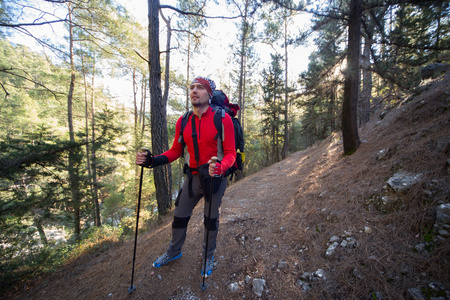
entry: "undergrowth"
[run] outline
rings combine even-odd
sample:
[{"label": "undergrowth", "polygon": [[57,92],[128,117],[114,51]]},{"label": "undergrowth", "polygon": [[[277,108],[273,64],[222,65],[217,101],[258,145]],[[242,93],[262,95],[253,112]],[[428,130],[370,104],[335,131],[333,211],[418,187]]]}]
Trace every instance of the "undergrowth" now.
[{"label": "undergrowth", "polygon": [[9,259],[3,259],[0,263],[0,296],[10,292],[11,287],[16,287],[13,289],[18,289],[22,286],[25,288],[28,282],[40,277],[51,274],[63,265],[75,260],[80,257],[93,251],[100,251],[119,241],[122,237],[122,230],[111,226],[104,226],[91,228],[84,232],[81,241],[77,243],[59,243],[61,244],[52,243],[40,248],[24,252]]}]

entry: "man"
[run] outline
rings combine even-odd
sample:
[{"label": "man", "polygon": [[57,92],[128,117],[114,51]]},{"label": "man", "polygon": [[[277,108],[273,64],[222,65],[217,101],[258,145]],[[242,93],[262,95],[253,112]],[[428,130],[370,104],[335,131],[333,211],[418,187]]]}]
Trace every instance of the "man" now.
[{"label": "man", "polygon": [[[190,87],[190,96],[193,112],[189,117],[180,137],[183,116],[179,118],[176,124],[175,138],[172,147],[167,151],[160,155],[153,157],[150,152],[137,154],[136,164],[153,168],[174,161],[182,155],[185,143],[189,156],[187,174],[175,204],[174,219],[172,225],[172,238],[166,253],[156,259],[152,266],[156,268],[162,267],[169,262],[182,257],[182,247],[185,241],[188,223],[194,208],[201,198],[205,197],[204,214],[204,224],[205,228],[203,244],[203,254],[207,248],[206,259],[206,266],[202,266],[202,276],[207,277],[211,274],[214,268],[214,253],[219,223],[219,208],[227,185],[226,177],[221,175],[234,164],[236,155],[233,123],[229,115],[225,114],[222,118],[224,133],[222,138],[218,139],[218,133],[214,123],[214,112],[210,106],[211,100],[216,83],[208,78],[196,77]],[[214,191],[210,202],[210,184],[213,184]],[[217,162],[212,162],[211,157],[219,157]]]}]

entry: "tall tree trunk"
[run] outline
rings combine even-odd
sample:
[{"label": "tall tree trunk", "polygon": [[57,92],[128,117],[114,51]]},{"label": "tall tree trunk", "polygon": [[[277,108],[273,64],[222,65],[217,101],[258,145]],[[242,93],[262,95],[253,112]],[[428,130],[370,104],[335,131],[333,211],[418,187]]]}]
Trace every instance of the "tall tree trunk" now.
[{"label": "tall tree trunk", "polygon": [[[79,177],[77,162],[78,162],[77,155],[77,150],[74,148],[69,151],[68,166],[69,177],[71,192],[71,197],[74,221],[74,234],[77,241],[79,241],[81,232],[80,223]],[[72,108],[73,96],[75,81],[75,74],[74,53],[73,49],[74,43],[72,16],[72,9],[70,4],[68,4],[69,14],[69,53],[71,76],[68,97],[68,122],[70,143],[75,143],[73,121],[73,115]]]},{"label": "tall tree trunk", "polygon": [[372,41],[366,35],[365,40],[362,61],[363,85],[360,99],[359,104],[359,126],[366,124],[369,120],[370,114],[370,102],[372,87],[372,74],[370,70],[370,50]]},{"label": "tall tree trunk", "polygon": [[145,115],[146,107],[147,89],[148,86],[146,77],[147,76],[143,75],[142,84],[142,108],[141,115],[142,119],[141,126],[141,141],[143,140],[143,136],[145,131],[146,123],[146,119]]},{"label": "tall tree trunk", "polygon": [[[244,13],[243,24],[241,40],[240,64],[239,78],[238,87],[238,103],[239,107],[243,107],[243,100],[244,102],[243,96],[244,84],[243,86],[244,76],[244,64],[245,58],[246,40],[249,28],[248,27],[247,19],[248,5],[248,1],[246,0],[245,3],[245,8]],[[242,119],[242,112],[240,109],[238,112],[238,120],[239,120],[241,124],[243,124]]]},{"label": "tall tree trunk", "polygon": [[[187,55],[186,76],[186,111],[189,111],[190,101],[189,102],[190,88],[190,62],[191,36],[188,32],[188,36]],[[190,32],[190,25],[191,27],[190,20],[188,26]],[[187,18],[190,19],[190,17]]]},{"label": "tall tree trunk", "polygon": [[328,112],[327,112],[329,119],[330,132],[334,132],[336,129],[335,113],[336,93],[336,87],[332,87],[329,96],[329,101]]},{"label": "tall tree trunk", "polygon": [[92,130],[91,139],[91,143],[93,146],[91,149],[91,164],[92,172],[93,194],[93,199],[95,207],[96,215],[96,222],[97,220],[96,226],[101,226],[101,221],[99,199],[99,187],[97,175],[97,170],[96,149],[95,145],[96,139],[96,130],[95,125],[96,127],[95,114],[95,95],[94,91],[95,81],[95,55],[94,58],[94,64],[93,62],[94,67],[91,84],[91,126]]},{"label": "tall tree trunk", "polygon": [[284,142],[281,155],[282,159],[286,158],[288,150],[289,142],[289,124],[288,117],[289,113],[288,108],[288,56],[287,45],[288,47],[287,38],[287,15],[285,15],[284,25],[285,29],[284,35],[285,53],[285,89],[284,93],[285,103],[284,102],[285,107],[284,112]]},{"label": "tall tree trunk", "polygon": [[362,13],[362,0],[351,0],[350,15],[348,34],[348,44],[347,67],[345,74],[344,96],[343,101],[342,122],[342,126],[344,149],[344,155],[352,155],[358,148],[360,144],[358,133],[357,120],[357,106],[358,102],[360,78],[359,61],[360,54],[361,32],[360,32]]},{"label": "tall tree trunk", "polygon": [[133,68],[132,78],[133,90],[133,94],[134,114],[134,124],[135,136],[139,136],[137,134],[139,116],[139,112],[137,104],[137,98],[138,86],[136,77],[136,68]]},{"label": "tall tree trunk", "polygon": [[[161,75],[159,37],[159,12],[160,4],[159,0],[148,0],[149,32],[149,84],[151,103],[151,125],[152,147],[153,153],[159,154],[168,149],[168,140],[166,110],[166,104],[163,100],[161,86]],[[159,215],[165,215],[172,206],[171,189],[172,180],[170,164],[168,164],[154,169],[154,177],[156,193]]]},{"label": "tall tree trunk", "polygon": [[169,88],[170,80],[169,82],[170,70],[170,57],[171,37],[172,32],[171,29],[171,19],[169,18],[165,18],[161,11],[161,15],[166,24],[167,28],[166,45],[166,53],[165,66],[164,85],[163,102],[167,104],[169,92]]},{"label": "tall tree trunk", "polygon": [[[87,78],[86,71],[84,63],[84,56],[81,57],[82,68],[83,82],[84,86],[85,114],[85,131],[86,153],[86,166],[88,173],[88,179],[91,192],[91,195],[93,195],[93,190],[94,190],[93,186],[92,177],[90,157],[89,128],[89,114],[88,95],[88,91]],[[94,202],[92,200],[93,205],[92,216],[93,214],[94,224],[97,225],[95,206]],[[93,196],[92,199],[93,200]]]}]

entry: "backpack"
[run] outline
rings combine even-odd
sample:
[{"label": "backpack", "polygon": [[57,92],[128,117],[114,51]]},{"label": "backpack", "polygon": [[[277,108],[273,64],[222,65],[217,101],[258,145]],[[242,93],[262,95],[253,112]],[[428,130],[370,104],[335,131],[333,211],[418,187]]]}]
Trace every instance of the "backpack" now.
[{"label": "backpack", "polygon": [[[222,118],[224,118],[226,112],[230,115],[233,122],[235,134],[235,141],[236,151],[238,150],[235,163],[226,172],[224,176],[232,175],[230,179],[231,180],[236,170],[243,170],[243,163],[244,159],[242,155],[244,152],[244,141],[243,130],[238,119],[233,116],[233,111],[239,110],[239,106],[236,104],[230,104],[228,99],[224,92],[220,90],[214,90],[210,105],[214,113],[214,122],[217,132],[216,139],[220,138],[223,142],[223,129]],[[183,114],[181,122],[181,128],[179,142],[183,143],[183,152],[182,157],[184,157],[184,149],[185,145],[183,137],[183,131],[190,117],[193,113],[193,111],[189,111]],[[223,147],[217,151],[222,151],[222,157],[223,155]],[[189,159],[187,156],[186,163],[188,164]]]}]

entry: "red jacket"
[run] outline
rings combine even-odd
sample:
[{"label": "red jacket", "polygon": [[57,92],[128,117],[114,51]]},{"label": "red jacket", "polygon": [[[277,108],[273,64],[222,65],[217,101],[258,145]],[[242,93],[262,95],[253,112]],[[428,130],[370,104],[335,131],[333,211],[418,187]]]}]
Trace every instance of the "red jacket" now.
[{"label": "red jacket", "polygon": [[[210,106],[207,111],[200,118],[192,114],[187,123],[183,131],[183,136],[189,155],[189,167],[194,168],[198,167],[195,158],[194,147],[192,135],[192,117],[195,117],[195,121],[199,151],[199,165],[205,164],[214,156],[218,156],[218,142],[215,138],[217,135],[217,130],[214,124],[214,113]],[[227,113],[222,120],[224,132],[224,139],[222,143],[223,147],[223,158],[219,159],[222,165],[223,172],[232,166],[236,158],[234,131],[234,127],[231,118]],[[181,124],[182,116],[177,120],[174,141],[172,147],[161,155],[168,157],[169,163],[174,161],[182,155],[183,147],[179,140],[181,128]]]}]

